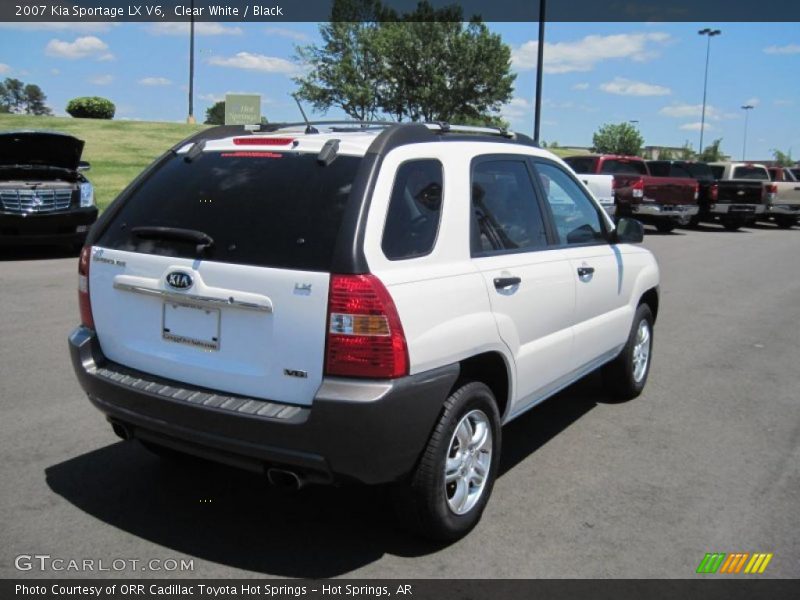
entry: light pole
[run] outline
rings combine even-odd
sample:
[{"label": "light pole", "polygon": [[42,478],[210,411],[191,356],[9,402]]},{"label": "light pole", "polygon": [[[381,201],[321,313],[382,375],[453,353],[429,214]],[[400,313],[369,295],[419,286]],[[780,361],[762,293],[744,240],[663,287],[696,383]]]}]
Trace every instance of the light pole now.
[{"label": "light pole", "polygon": [[704,29],[698,31],[698,35],[705,35],[708,37],[707,44],[707,50],[705,66],[704,85],[701,120],[699,153],[702,153],[703,149],[703,144],[704,128],[706,108],[708,71],[710,54],[710,42],[712,37],[721,34],[721,30],[717,29],[704,28]]},{"label": "light pole", "polygon": [[754,105],[747,104],[740,107],[745,111],[744,134],[743,142],[742,161],[746,160],[747,131],[748,123],[748,119],[749,111],[753,109]]},{"label": "light pole", "polygon": [[189,79],[188,102],[188,112],[187,123],[192,124],[196,122],[194,115],[193,106],[194,69],[195,39],[194,6],[194,0],[191,0],[190,33],[190,45],[189,68]]},{"label": "light pole", "polygon": [[539,25],[538,36],[537,59],[536,91],[535,104],[534,142],[538,144],[540,139],[541,105],[542,89],[543,59],[544,49],[544,34],[545,22],[546,0],[539,0]]}]

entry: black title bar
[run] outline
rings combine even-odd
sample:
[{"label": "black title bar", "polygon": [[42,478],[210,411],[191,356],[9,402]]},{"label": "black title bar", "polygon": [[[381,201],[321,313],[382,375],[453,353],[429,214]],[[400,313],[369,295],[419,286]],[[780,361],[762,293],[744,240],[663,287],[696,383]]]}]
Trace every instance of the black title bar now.
[{"label": "black title bar", "polygon": [[[1,0],[0,5],[0,21],[11,22],[152,22],[187,21],[193,17],[197,21],[250,22],[317,22],[333,20],[352,21],[373,20],[371,13],[353,7],[363,4],[363,0],[43,0]],[[546,6],[546,21],[555,22],[800,22],[800,2],[788,0],[761,0],[757,2],[732,2],[726,0],[651,0],[548,0]],[[427,0],[434,9],[459,7],[464,21],[476,16],[486,22],[536,22],[539,18],[539,0]],[[398,20],[416,8],[418,0],[380,0],[384,20]]]}]

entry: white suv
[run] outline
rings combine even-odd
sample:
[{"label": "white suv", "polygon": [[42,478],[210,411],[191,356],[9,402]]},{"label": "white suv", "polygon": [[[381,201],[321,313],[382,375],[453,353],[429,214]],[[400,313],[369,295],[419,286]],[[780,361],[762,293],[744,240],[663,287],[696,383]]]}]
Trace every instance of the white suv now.
[{"label": "white suv", "polygon": [[137,439],[157,454],[192,454],[263,472],[276,484],[355,482],[398,484],[401,513],[423,535],[451,541],[475,526],[488,500],[499,465],[501,426],[600,366],[616,396],[630,398],[640,394],[648,377],[660,274],[653,256],[640,246],[642,226],[623,218],[616,227],[563,161],[534,145],[527,137],[498,130],[425,124],[366,125],[353,127],[262,126],[261,130],[225,127],[208,130],[176,146],[140,175],[101,216],[80,256],[79,270],[80,325],[69,338],[74,367],[82,387],[123,439]]}]

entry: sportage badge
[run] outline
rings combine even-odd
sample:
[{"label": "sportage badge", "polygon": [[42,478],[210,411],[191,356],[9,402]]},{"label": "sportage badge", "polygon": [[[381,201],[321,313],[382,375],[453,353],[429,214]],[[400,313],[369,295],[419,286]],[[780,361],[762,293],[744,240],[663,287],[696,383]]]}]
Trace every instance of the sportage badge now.
[{"label": "sportage badge", "polygon": [[166,282],[169,287],[179,290],[184,290],[190,288],[193,284],[193,279],[188,273],[177,271],[173,271],[166,275]]}]

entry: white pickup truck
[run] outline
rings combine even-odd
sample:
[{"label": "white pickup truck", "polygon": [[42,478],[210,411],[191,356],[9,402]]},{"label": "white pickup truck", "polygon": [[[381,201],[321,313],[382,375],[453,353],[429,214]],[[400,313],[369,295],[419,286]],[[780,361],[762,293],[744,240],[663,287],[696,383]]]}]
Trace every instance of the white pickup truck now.
[{"label": "white pickup truck", "polygon": [[585,185],[609,216],[613,217],[616,211],[614,196],[614,176],[609,174],[580,174],[576,173],[576,177]]},{"label": "white pickup truck", "polygon": [[783,167],[769,167],[768,170],[771,183],[767,184],[768,192],[772,193],[767,215],[773,218],[778,227],[789,228],[797,224],[800,217],[800,169]]}]

